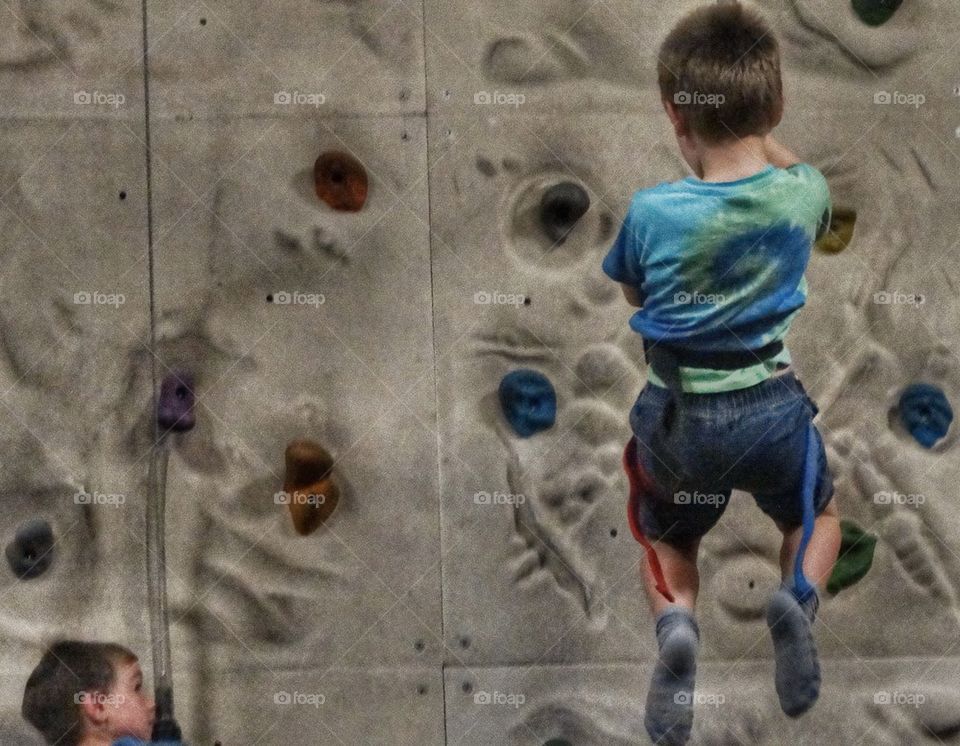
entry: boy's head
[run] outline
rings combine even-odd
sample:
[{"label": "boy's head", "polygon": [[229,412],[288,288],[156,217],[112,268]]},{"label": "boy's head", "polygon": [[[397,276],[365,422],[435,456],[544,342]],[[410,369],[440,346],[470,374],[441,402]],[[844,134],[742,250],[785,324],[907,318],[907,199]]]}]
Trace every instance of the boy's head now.
[{"label": "boy's head", "polygon": [[664,41],[659,51],[658,80],[662,99],[679,137],[692,137],[707,145],[716,145],[753,135],[764,136],[779,123],[783,109],[779,48],[777,41],[761,14],[735,0],[715,3],[695,9],[680,20]]},{"label": "boy's head", "polygon": [[48,648],[26,683],[21,711],[24,718],[40,731],[48,743],[60,746],[79,746],[86,743],[110,743],[121,736],[132,736],[145,740],[150,740],[154,715],[154,703],[144,695],[143,676],[136,655],[126,648],[116,644],[64,640],[55,643]]}]

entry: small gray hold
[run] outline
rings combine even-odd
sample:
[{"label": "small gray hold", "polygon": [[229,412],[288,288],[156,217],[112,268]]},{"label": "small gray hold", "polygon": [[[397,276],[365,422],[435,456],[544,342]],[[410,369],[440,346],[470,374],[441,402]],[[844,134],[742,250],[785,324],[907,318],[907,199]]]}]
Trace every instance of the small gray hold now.
[{"label": "small gray hold", "polygon": [[570,182],[562,182],[551,187],[542,195],[540,206],[540,221],[545,231],[552,241],[556,243],[562,243],[579,220],[586,213],[590,206],[590,199],[588,194],[580,185]]},{"label": "small gray hold", "polygon": [[19,526],[13,541],[6,546],[6,558],[14,574],[21,580],[29,580],[39,577],[48,570],[53,561],[54,553],[54,534],[48,522],[41,519],[33,519]]}]

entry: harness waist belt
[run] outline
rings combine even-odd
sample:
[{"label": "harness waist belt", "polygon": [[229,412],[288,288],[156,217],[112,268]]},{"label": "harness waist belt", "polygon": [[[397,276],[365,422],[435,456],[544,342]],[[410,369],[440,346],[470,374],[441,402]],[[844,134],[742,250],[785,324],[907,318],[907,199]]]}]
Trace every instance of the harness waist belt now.
[{"label": "harness waist belt", "polygon": [[775,341],[755,350],[717,351],[709,351],[695,350],[664,342],[657,343],[644,337],[644,353],[648,364],[653,364],[651,357],[655,359],[666,354],[675,358],[677,365],[687,367],[697,367],[719,369],[733,369],[744,368],[764,361],[779,354],[783,348],[783,341]]}]

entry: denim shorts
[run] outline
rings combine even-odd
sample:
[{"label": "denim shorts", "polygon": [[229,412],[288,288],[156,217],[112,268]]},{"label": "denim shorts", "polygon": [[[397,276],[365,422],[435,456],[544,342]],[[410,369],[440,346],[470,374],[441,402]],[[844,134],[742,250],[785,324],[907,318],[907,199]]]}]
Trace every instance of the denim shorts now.
[{"label": "denim shorts", "polygon": [[[640,464],[654,484],[654,495],[644,495],[639,502],[637,520],[645,535],[680,547],[702,536],[716,524],[730,500],[732,488],[751,493],[762,512],[790,528],[802,524],[802,487],[808,425],[819,410],[791,369],[750,387],[726,392],[707,394],[682,393],[683,407],[664,423],[662,413],[671,395],[668,390],[648,382],[641,391],[629,415],[630,425],[637,439],[637,453]],[[832,497],[834,489],[822,438],[817,431],[817,472],[814,496],[814,513],[819,516]]]}]

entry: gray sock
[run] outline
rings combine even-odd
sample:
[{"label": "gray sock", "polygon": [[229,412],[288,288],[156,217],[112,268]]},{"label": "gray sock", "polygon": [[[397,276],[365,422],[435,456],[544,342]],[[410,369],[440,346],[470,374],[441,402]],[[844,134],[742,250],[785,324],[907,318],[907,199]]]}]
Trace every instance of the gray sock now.
[{"label": "gray sock", "polygon": [[644,722],[647,732],[654,743],[663,746],[680,746],[689,740],[693,717],[693,697],[696,667],[695,660],[699,642],[699,630],[695,618],[689,610],[677,604],[672,604],[657,616],[656,625],[659,653],[648,692]]},{"label": "gray sock", "polygon": [[815,592],[804,604],[799,603],[790,588],[782,584],[774,594],[767,608],[766,620],[773,640],[775,655],[775,685],[782,709],[789,717],[798,717],[808,710],[818,698],[821,680],[819,665],[811,628],[819,606],[819,595]]}]

